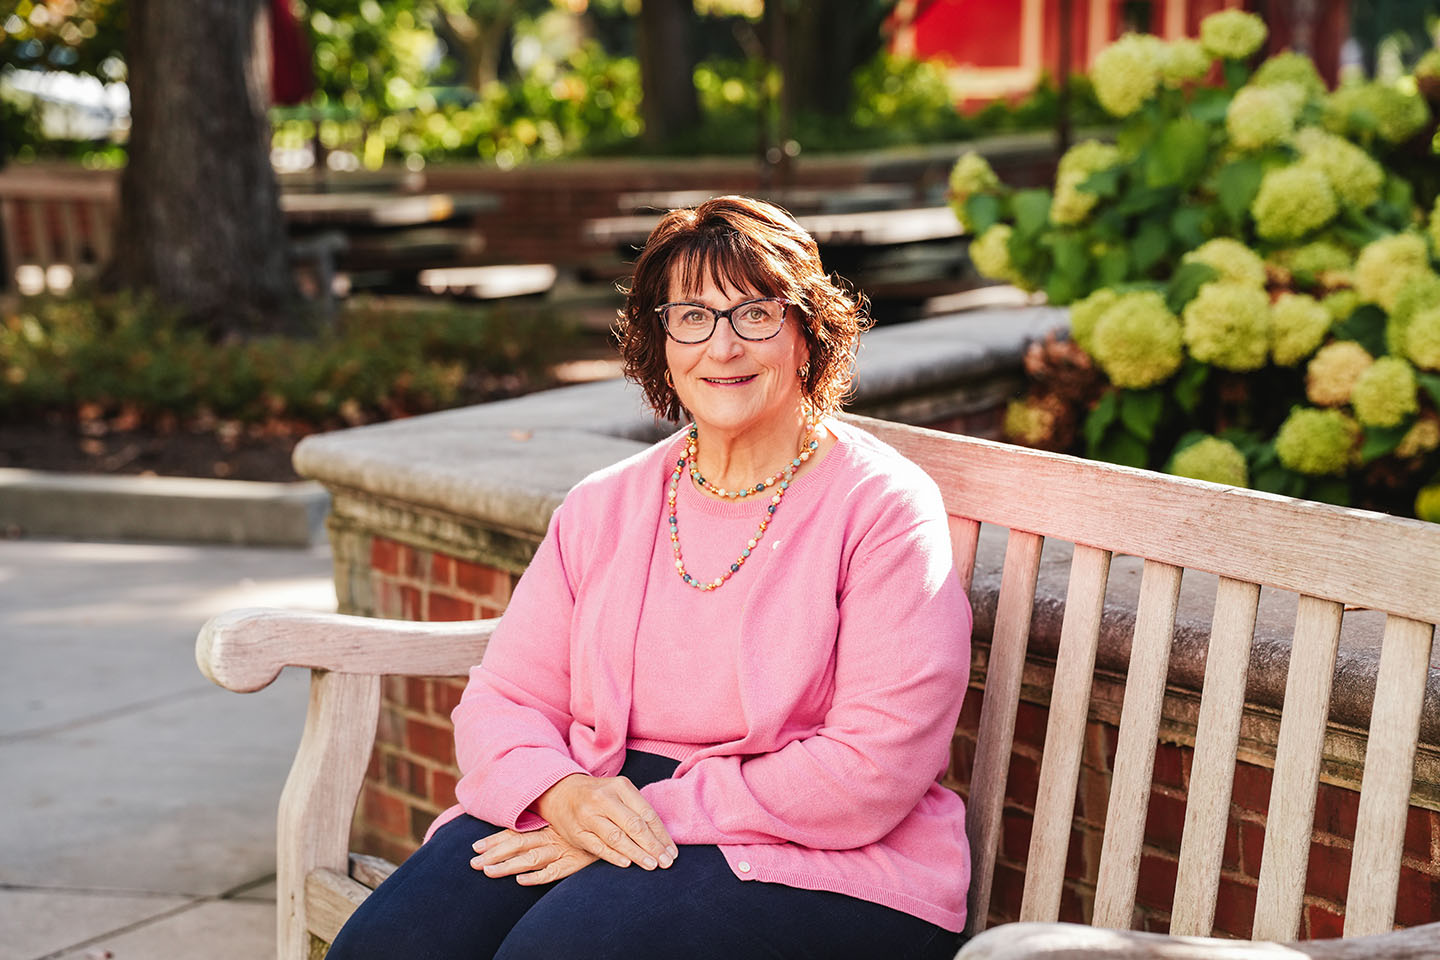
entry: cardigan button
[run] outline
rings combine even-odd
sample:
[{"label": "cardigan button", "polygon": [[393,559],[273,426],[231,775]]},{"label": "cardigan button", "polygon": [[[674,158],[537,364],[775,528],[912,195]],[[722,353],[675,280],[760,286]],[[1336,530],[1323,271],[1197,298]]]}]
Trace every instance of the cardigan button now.
[{"label": "cardigan button", "polygon": [[747,873],[751,871],[751,866],[748,861],[742,861],[737,862],[737,869],[743,873]]}]

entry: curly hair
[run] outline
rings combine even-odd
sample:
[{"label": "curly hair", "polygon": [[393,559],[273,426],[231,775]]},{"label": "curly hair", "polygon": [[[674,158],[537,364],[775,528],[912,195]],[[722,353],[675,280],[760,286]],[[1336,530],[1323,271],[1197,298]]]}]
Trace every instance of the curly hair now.
[{"label": "curly hair", "polygon": [[667,379],[666,334],[654,309],[669,299],[672,279],[684,290],[698,290],[707,275],[722,291],[741,290],[794,301],[801,319],[798,325],[809,349],[808,371],[801,390],[820,416],[837,411],[850,391],[859,334],[871,325],[867,298],[824,272],[815,240],[783,209],[767,202],[739,196],[724,196],[666,213],[650,233],[628,283],[620,286],[627,299],[615,324],[625,375],[639,385],[656,414],[676,423],[682,419],[682,404]]}]

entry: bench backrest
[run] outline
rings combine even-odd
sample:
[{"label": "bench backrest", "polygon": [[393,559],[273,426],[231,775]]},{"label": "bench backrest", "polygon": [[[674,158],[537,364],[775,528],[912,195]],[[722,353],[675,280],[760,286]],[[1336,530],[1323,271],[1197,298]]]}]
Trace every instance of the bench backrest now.
[{"label": "bench backrest", "polygon": [[1110,557],[1120,553],[1144,560],[1094,901],[1093,924],[1124,930],[1130,927],[1181,576],[1186,567],[1219,576],[1170,929],[1174,934],[1209,935],[1213,924],[1252,637],[1261,585],[1297,593],[1299,601],[1277,746],[1252,936],[1258,940],[1291,940],[1298,932],[1340,626],[1346,605],[1387,613],[1366,754],[1344,929],[1346,937],[1391,930],[1432,640],[1440,609],[1440,525],[1268,495],[874,420],[852,419],[927,469],[944,493],[959,574],[969,588],[981,521],[1009,529],[972,774],[967,826],[973,858],[969,933],[984,929],[989,908],[1006,783],[1042,545],[1047,537],[1074,544],[1024,885],[1021,920],[1054,921],[1058,916]]}]

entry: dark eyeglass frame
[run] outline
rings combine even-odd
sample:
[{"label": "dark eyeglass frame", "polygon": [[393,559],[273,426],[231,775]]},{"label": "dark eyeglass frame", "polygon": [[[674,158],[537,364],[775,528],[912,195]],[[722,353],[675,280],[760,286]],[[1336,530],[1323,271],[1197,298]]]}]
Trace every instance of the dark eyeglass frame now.
[{"label": "dark eyeglass frame", "polygon": [[[686,345],[693,345],[706,342],[713,336],[722,317],[729,322],[737,337],[748,342],[763,342],[779,335],[788,316],[785,308],[800,305],[794,301],[778,297],[761,297],[744,301],[724,310],[717,310],[704,304],[688,301],[676,301],[659,305],[654,310],[666,335],[676,342]],[[782,310],[781,321],[775,332],[765,337],[751,338],[742,333],[734,323],[733,314],[745,307],[762,302],[772,302],[781,304]],[[706,311],[712,315],[712,328],[706,336],[698,340],[681,340],[672,333],[665,322],[664,313],[667,309],[678,306],[695,307]]]}]

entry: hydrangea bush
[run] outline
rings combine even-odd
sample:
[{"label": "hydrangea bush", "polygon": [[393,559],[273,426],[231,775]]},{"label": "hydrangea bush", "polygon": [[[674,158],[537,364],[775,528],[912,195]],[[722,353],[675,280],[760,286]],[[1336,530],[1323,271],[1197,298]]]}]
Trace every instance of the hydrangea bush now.
[{"label": "hydrangea bush", "polygon": [[1204,19],[1198,42],[1127,34],[1097,56],[1090,77],[1097,99],[1120,123],[1113,143],[1079,142],[1060,159],[1053,189],[1008,189],[982,157],[969,153],[956,164],[949,183],[952,208],[974,238],[970,254],[977,271],[1071,306],[1070,337],[1035,344],[1026,358],[1032,389],[1006,411],[1006,434],[1020,442],[1223,483],[1440,519],[1440,204],[1432,178],[1414,175],[1415,158],[1439,144],[1430,97],[1440,104],[1440,51],[1426,55],[1400,84],[1363,82],[1329,92],[1308,57],[1286,51],[1251,67],[1267,36],[1260,17],[1232,9]]}]

